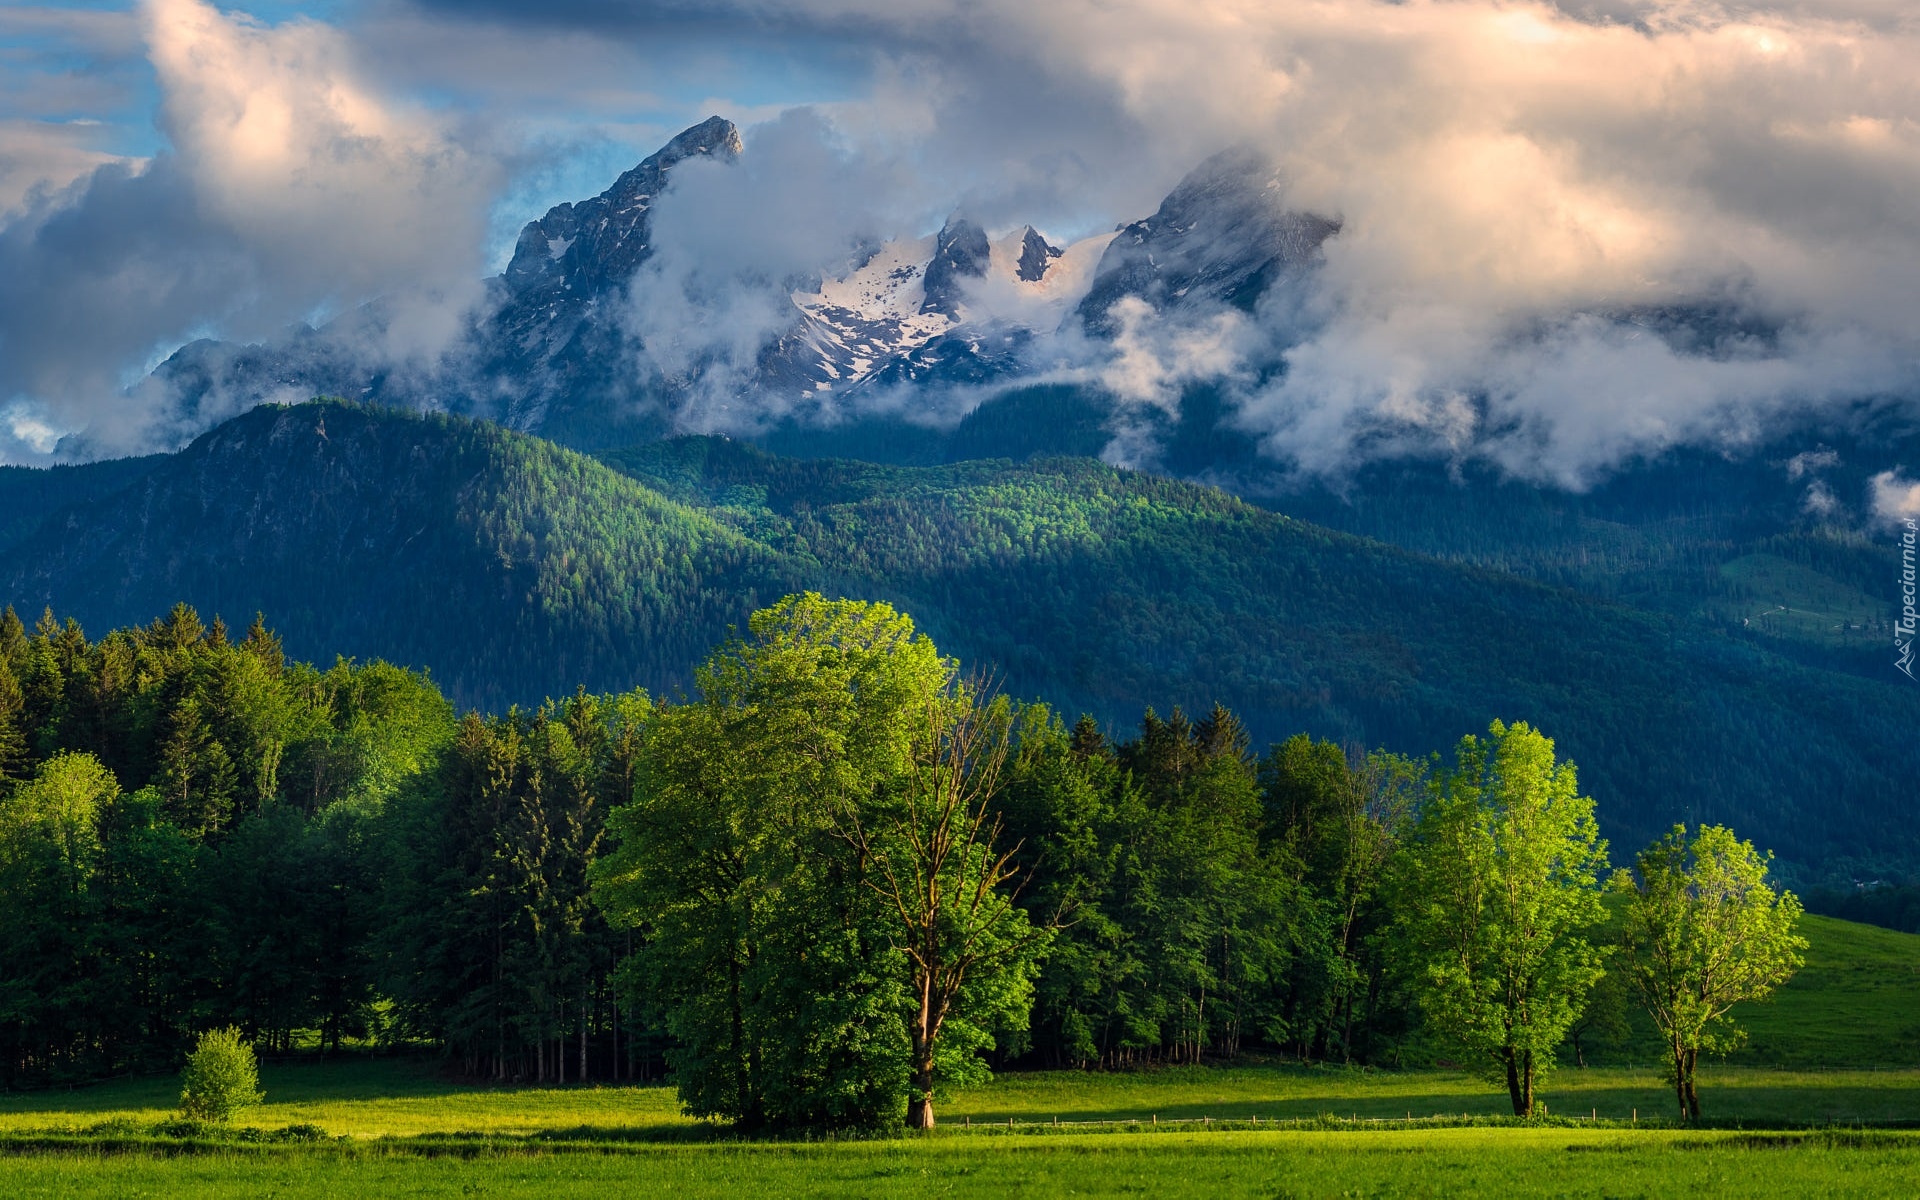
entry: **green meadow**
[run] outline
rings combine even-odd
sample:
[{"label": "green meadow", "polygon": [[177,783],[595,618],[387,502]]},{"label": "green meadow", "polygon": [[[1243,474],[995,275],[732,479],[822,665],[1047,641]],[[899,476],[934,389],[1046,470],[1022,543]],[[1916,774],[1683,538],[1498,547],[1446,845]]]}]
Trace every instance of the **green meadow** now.
[{"label": "green meadow", "polygon": [[219,1154],[163,1159],[149,1156],[47,1155],[0,1162],[7,1194],[22,1197],[190,1195],[204,1197],[671,1195],[678,1198],[737,1196],[1330,1196],[1567,1195],[1580,1196],[1911,1196],[1920,1167],[1920,1139],[1914,1136],[1754,1135],[1455,1129],[1413,1133],[1245,1132],[1128,1137],[960,1137],[878,1143],[666,1146],[581,1153],[556,1152],[427,1157],[331,1152]]}]

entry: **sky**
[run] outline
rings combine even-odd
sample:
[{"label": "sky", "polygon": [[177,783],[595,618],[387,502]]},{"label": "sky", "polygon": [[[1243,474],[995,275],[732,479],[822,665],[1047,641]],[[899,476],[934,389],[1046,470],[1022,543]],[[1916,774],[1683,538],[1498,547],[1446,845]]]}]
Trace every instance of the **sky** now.
[{"label": "sky", "polygon": [[[350,0],[222,6],[197,0],[0,5],[0,461],[29,461],[71,429],[145,428],[123,389],[191,337],[263,338],[378,296],[407,291],[455,310],[504,262],[520,224],[559,200],[589,196],[676,131],[716,112],[738,122],[766,165],[707,210],[661,213],[716,260],[743,245],[800,265],[858,230],[917,237],[959,210],[997,231],[1030,222],[1061,243],[1146,214],[1185,172],[1212,151],[1251,143],[1282,165],[1290,204],[1342,220],[1311,295],[1287,314],[1133,331],[1125,361],[1173,380],[1209,370],[1235,380],[1233,418],[1277,459],[1331,472],[1383,447],[1480,454],[1518,473],[1581,487],[1620,462],[1676,444],[1749,441],[1793,417],[1920,390],[1920,7],[1903,0],[1211,0]],[[1725,312],[1735,333],[1701,354],[1618,318],[1682,304]],[[1284,357],[1284,373],[1235,371],[1262,355]]]}]

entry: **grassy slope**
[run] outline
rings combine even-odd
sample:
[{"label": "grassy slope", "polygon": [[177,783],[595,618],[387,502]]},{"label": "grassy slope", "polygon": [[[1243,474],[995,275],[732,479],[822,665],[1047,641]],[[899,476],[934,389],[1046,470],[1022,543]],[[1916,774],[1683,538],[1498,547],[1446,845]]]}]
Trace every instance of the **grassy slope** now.
[{"label": "grassy slope", "polygon": [[1805,916],[1800,932],[1811,942],[1803,969],[1769,1002],[1737,1010],[1738,1019],[1749,1032],[1749,1045],[1734,1055],[1734,1062],[1810,1068],[1841,1068],[1864,1065],[1920,1065],[1920,936],[1824,917]]}]

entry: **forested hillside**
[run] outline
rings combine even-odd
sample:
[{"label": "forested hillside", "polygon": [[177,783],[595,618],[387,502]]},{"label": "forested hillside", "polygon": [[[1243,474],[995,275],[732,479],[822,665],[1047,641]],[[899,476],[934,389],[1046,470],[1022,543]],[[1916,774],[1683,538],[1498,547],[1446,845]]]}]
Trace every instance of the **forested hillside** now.
[{"label": "forested hillside", "polygon": [[326,661],[337,653],[426,667],[460,702],[496,708],[584,685],[674,681],[737,618],[796,583],[775,553],[572,452],[480,422],[375,412],[341,404],[262,408],[221,426],[108,497],[68,510],[0,555],[0,594],[31,619],[46,603],[94,628],[125,623],[183,600],[240,621],[267,611],[298,653]]},{"label": "forested hillside", "polygon": [[1582,766],[1609,822],[1638,838],[1677,818],[1736,821],[1762,829],[1784,857],[1811,864],[1836,855],[1911,856],[1914,842],[1894,813],[1899,764],[1920,761],[1901,724],[1920,718],[1920,696],[1887,683],[1793,661],[1758,644],[1673,618],[1483,568],[1449,564],[1277,515],[1216,490],[1076,459],[977,462],[918,468],[779,458],[730,440],[682,439],[601,457],[768,544],[815,555],[831,581],[895,599],[969,661],[998,663],[1014,689],[1113,721],[1155,696],[1201,711],[1217,700],[1239,712],[1260,743],[1298,731],[1425,754],[1447,743],[1443,729],[1477,727],[1501,713],[1534,713]]},{"label": "forested hillside", "polygon": [[784,459],[727,440],[687,439],[589,458],[484,424],[328,403],[259,409],[214,431],[117,490],[65,509],[0,552],[0,594],[31,619],[47,604],[93,628],[139,621],[181,599],[238,623],[263,610],[300,657],[376,657],[429,670],[458,704],[496,709],[587,688],[675,690],[706,647],[770,597],[800,588],[893,601],[966,662],[998,670],[1008,691],[1122,728],[1148,704],[1205,712],[1217,701],[1239,713],[1257,746],[1300,732],[1423,756],[1497,717],[1526,714],[1577,760],[1611,830],[1637,841],[1675,819],[1732,821],[1806,868],[1865,858],[1898,866],[1916,853],[1898,798],[1920,770],[1920,694],[1787,656],[1698,624],[1465,564],[1452,564],[1280,516],[1213,489],[1079,460],[992,461],[923,468]]}]

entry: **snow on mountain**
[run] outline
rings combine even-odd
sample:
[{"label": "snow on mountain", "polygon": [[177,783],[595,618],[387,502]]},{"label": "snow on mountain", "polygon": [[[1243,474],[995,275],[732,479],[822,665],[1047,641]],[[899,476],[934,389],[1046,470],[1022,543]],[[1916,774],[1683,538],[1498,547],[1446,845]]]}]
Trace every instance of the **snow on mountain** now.
[{"label": "snow on mountain", "polygon": [[[1250,303],[1279,277],[1307,269],[1338,222],[1285,209],[1282,183],[1264,160],[1233,152],[1210,159],[1181,182],[1152,217],[1058,247],[1029,225],[993,235],[957,213],[934,235],[898,238],[873,248],[850,272],[824,277],[789,294],[793,321],[728,374],[720,408],[782,421],[830,411],[842,395],[884,393],[892,411],[942,410],[944,392],[1013,382],[1035,368],[1036,349],[1060,330],[1110,335],[1108,311],[1123,295],[1138,294],[1158,309]],[[161,366],[148,386],[171,394],[183,428],[200,424],[194,413],[235,411],[253,401],[295,393],[338,394],[408,407],[472,412],[585,447],[628,443],[671,430],[700,379],[654,368],[628,314],[634,274],[654,256],[652,211],[678,164],[698,156],[730,162],[745,152],[736,126],[716,116],[681,133],[594,198],[556,206],[524,227],[509,265],[450,351],[434,362],[390,362],[380,355],[386,308],[376,301],[329,324],[265,346],[195,345]]]}]

